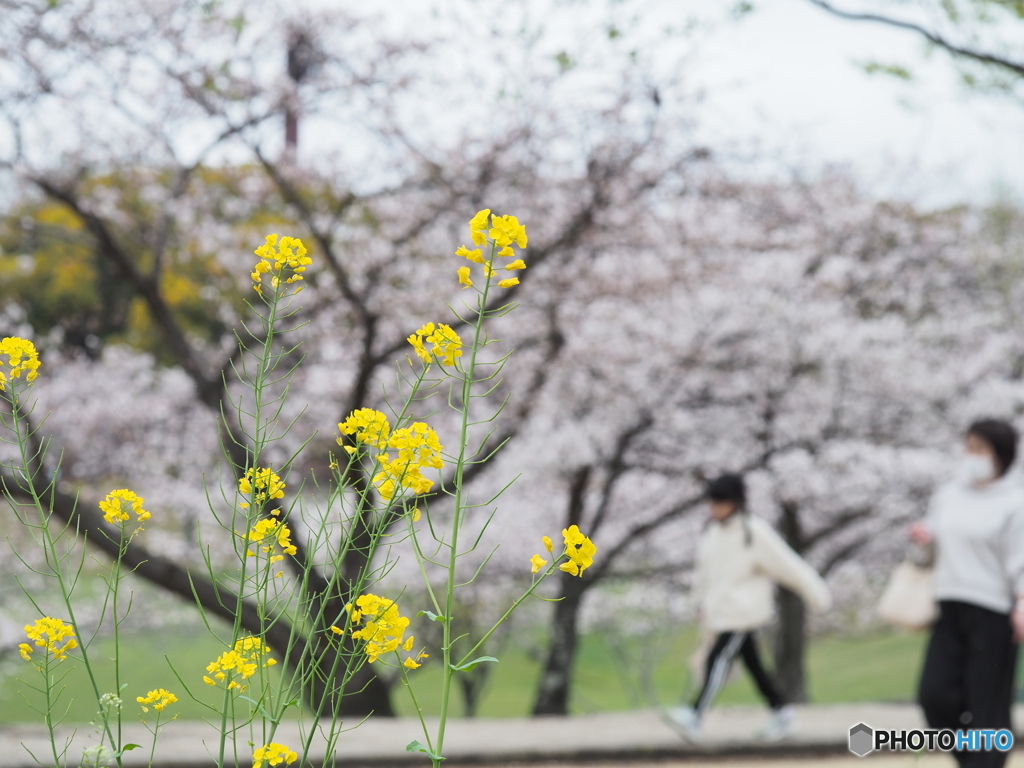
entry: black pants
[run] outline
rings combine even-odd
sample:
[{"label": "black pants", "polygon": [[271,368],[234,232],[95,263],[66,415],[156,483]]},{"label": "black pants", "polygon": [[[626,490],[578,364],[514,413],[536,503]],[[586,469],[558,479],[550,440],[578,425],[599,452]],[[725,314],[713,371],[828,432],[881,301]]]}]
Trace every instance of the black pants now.
[{"label": "black pants", "polygon": [[701,690],[693,705],[699,717],[703,717],[725,684],[732,663],[737,654],[740,654],[757,687],[772,709],[777,710],[784,706],[784,701],[774,683],[768,675],[761,663],[753,633],[749,632],[723,632],[717,636],[705,664],[705,679]]},{"label": "black pants", "polygon": [[[927,651],[920,682],[918,699],[930,727],[955,729],[999,729],[1011,727],[1011,711],[1017,654],[1017,646],[1013,639],[1009,616],[972,604],[955,601],[940,601],[940,616],[934,628]],[[961,768],[1003,768],[1008,754],[994,750],[988,751],[954,753]]]}]

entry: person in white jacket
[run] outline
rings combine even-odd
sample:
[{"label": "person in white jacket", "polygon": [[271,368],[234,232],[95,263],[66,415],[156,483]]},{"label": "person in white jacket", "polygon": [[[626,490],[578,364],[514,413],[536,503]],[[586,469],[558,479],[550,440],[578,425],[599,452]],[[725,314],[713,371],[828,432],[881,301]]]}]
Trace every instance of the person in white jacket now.
[{"label": "person in white jacket", "polygon": [[725,683],[731,664],[737,655],[741,656],[762,695],[774,713],[764,734],[767,739],[781,739],[792,730],[793,713],[761,663],[754,632],[770,622],[773,616],[775,584],[780,584],[801,595],[812,610],[828,610],[832,598],[822,578],[788,546],[767,522],[747,514],[745,484],[741,475],[727,474],[712,481],[708,488],[712,516],[699,542],[697,553],[695,594],[702,623],[716,635],[706,662],[703,685],[692,706],[672,709],[666,713],[668,722],[688,738],[697,738],[702,719]]}]

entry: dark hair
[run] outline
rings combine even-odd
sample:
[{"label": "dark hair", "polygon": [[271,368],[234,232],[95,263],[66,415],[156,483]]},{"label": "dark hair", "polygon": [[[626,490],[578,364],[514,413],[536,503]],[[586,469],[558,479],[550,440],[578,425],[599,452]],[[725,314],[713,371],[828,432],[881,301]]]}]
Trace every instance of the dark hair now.
[{"label": "dark hair", "polygon": [[994,454],[999,467],[999,477],[1004,476],[1014,462],[1017,452],[1018,432],[1011,424],[1003,420],[991,419],[982,419],[971,424],[966,433],[967,436],[974,436],[982,440],[990,446]]},{"label": "dark hair", "polygon": [[707,495],[712,501],[731,502],[736,504],[737,509],[742,509],[746,503],[746,491],[744,479],[741,475],[734,473],[726,473],[710,481],[707,487]]}]

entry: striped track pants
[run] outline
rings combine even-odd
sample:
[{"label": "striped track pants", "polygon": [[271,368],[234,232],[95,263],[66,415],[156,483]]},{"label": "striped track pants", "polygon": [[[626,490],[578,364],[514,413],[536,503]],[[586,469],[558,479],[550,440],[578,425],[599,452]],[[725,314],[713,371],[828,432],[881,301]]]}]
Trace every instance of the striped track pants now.
[{"label": "striped track pants", "polygon": [[758,689],[773,710],[781,709],[785,703],[775,684],[762,666],[753,633],[749,631],[721,632],[716,638],[705,665],[705,678],[703,686],[693,705],[699,717],[703,717],[719,694],[727,679],[730,668],[736,656],[740,655],[753,678]]}]

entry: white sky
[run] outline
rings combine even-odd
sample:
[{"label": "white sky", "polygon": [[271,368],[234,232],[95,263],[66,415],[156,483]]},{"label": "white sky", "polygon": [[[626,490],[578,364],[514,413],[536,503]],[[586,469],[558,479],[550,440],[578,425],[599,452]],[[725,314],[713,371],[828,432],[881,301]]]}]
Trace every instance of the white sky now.
[{"label": "white sky", "polygon": [[[736,147],[749,147],[751,141],[785,165],[810,171],[824,163],[848,163],[878,193],[913,197],[926,204],[941,205],[958,201],[987,202],[1000,187],[1007,188],[1018,201],[1024,201],[1024,106],[996,95],[969,95],[943,54],[926,57],[923,43],[914,35],[878,25],[837,19],[803,0],[761,0],[742,23],[721,26],[696,57],[696,81],[705,89],[706,101],[699,118],[706,136],[715,145],[734,142]],[[908,65],[918,78],[909,85],[885,75],[867,75],[856,64],[872,60]]]}]

